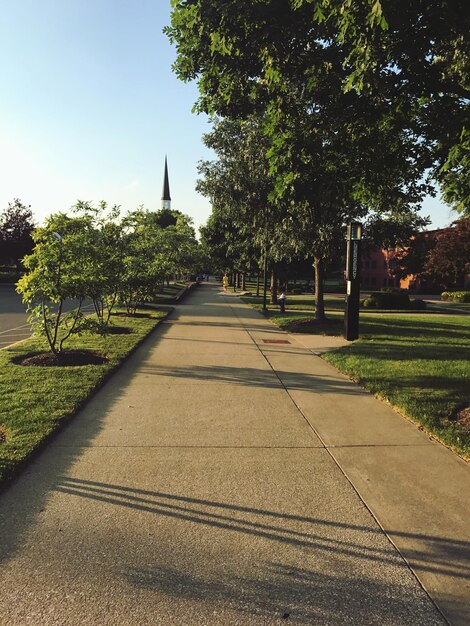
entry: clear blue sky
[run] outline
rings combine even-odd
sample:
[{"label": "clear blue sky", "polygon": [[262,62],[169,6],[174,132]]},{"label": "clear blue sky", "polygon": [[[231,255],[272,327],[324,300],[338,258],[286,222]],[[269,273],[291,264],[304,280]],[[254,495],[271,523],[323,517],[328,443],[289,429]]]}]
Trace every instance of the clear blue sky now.
[{"label": "clear blue sky", "polygon": [[[195,192],[197,161],[212,157],[201,141],[202,134],[210,129],[206,119],[190,112],[198,93],[195,85],[182,84],[172,74],[170,66],[176,55],[161,30],[169,21],[170,5],[168,0],[0,0],[0,212],[16,197],[31,205],[38,223],[51,212],[66,211],[79,199],[121,204],[125,211],[143,204],[150,209],[160,208],[164,159],[168,155],[172,207],[193,216],[196,227],[205,222],[210,213],[209,202]],[[423,214],[430,214],[435,228],[448,224],[455,216],[444,204],[430,199],[423,208]]]}]

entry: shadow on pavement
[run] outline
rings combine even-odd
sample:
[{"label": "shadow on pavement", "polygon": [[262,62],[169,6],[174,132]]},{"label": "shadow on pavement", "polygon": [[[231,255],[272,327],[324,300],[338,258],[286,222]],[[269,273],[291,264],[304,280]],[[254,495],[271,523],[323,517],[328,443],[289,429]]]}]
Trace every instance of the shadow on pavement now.
[{"label": "shadow on pavement", "polygon": [[[131,564],[121,574],[133,585],[178,598],[227,604],[234,609],[251,614],[269,615],[289,613],[291,621],[306,624],[324,623],[333,624],[350,623],[352,614],[357,624],[437,624],[442,622],[430,603],[423,602],[422,608],[417,605],[416,597],[409,593],[405,584],[371,578],[365,565],[359,572],[340,571],[335,575],[279,562],[264,563],[256,563],[257,578],[239,577],[228,567],[224,578],[215,580],[206,572],[195,575],[176,567],[159,563],[142,567]],[[131,488],[113,484],[63,477],[55,489],[69,495],[141,511],[218,530],[253,536],[281,544],[287,544],[305,551],[306,558],[312,556],[319,562],[352,557],[361,561],[393,565],[406,568],[399,555],[385,544],[374,546],[370,539],[371,534],[383,535],[381,529],[268,510],[156,491]],[[438,537],[391,531],[391,537],[404,536],[419,542],[423,549],[413,551],[411,560],[422,570],[459,577],[464,585],[470,578],[470,544]],[[354,533],[355,540],[345,539],[349,533]],[[422,609],[423,621],[418,617]]]},{"label": "shadow on pavement", "polygon": [[347,380],[343,380],[335,377],[319,376],[296,372],[288,372],[277,369],[275,374],[272,369],[263,369],[227,366],[200,366],[196,365],[185,367],[177,367],[151,366],[143,364],[139,371],[145,374],[163,377],[180,378],[185,379],[189,382],[194,381],[222,383],[226,383],[250,387],[279,388],[281,382],[287,386],[289,391],[298,390],[308,390],[323,393],[332,393],[352,395],[370,395],[365,390]]}]

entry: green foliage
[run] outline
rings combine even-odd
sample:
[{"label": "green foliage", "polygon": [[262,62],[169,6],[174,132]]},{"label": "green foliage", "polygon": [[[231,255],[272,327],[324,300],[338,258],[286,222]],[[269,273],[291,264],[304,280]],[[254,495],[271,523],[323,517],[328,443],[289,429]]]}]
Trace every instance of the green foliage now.
[{"label": "green foliage", "polygon": [[470,291],[447,291],[441,293],[441,300],[462,303],[470,302]]},{"label": "green foliage", "polygon": [[391,404],[430,433],[454,448],[465,457],[470,458],[470,431],[454,421],[453,417],[458,409],[468,404],[468,381],[470,373],[468,355],[470,344],[470,317],[463,315],[428,315],[372,314],[362,313],[360,324],[360,339],[341,349],[324,354],[322,357],[370,391]]},{"label": "green foliage", "polygon": [[407,293],[392,290],[389,291],[372,292],[368,298],[361,300],[360,304],[361,308],[368,309],[374,309],[378,311],[409,310],[425,310],[427,307],[426,302],[420,299],[410,300]]},{"label": "green foliage", "polygon": [[250,116],[241,121],[213,119],[213,131],[204,136],[204,141],[209,148],[213,149],[218,157],[217,161],[200,163],[198,169],[202,177],[197,184],[197,190],[203,195],[210,199],[212,206],[212,215],[206,226],[201,229],[201,237],[208,251],[212,254],[216,267],[221,271],[231,270],[248,271],[259,266],[262,254],[268,245],[271,258],[275,259],[279,254],[279,231],[276,227],[276,205],[269,198],[274,186],[274,182],[269,172],[269,165],[267,157],[268,142],[263,130],[263,119],[255,116]]},{"label": "green foliage", "polygon": [[364,226],[365,233],[363,246],[367,247],[376,248],[392,249],[398,247],[402,247],[410,242],[415,235],[430,223],[430,218],[421,216],[409,207],[401,213],[395,211],[389,214],[373,214],[368,217]]},{"label": "green foliage", "polygon": [[[89,254],[89,244],[92,239],[92,223],[88,217],[78,218],[71,218],[59,212],[47,218],[45,226],[36,230],[33,235],[35,247],[32,253],[23,260],[27,272],[18,282],[17,289],[27,304],[30,315],[30,320],[36,331],[45,336],[52,352],[56,354],[61,352],[64,344],[72,334],[80,334],[90,325],[85,321],[81,308],[84,300],[89,294],[88,282],[94,272],[93,261]],[[64,309],[65,300],[78,300],[78,307],[66,313]]]},{"label": "green foliage", "polygon": [[192,226],[190,218],[178,212],[173,213],[174,223],[161,226],[162,213],[147,211],[141,207],[127,216],[123,221],[125,244],[123,263],[124,268],[119,287],[119,296],[129,312],[133,314],[140,303],[151,301],[156,295],[158,288],[170,273],[197,273],[202,263],[202,259]]},{"label": "green foliage", "polygon": [[133,318],[122,315],[112,316],[111,321],[128,332],[103,336],[87,333],[71,336],[69,343],[72,349],[91,351],[107,357],[107,361],[101,365],[74,367],[53,366],[47,367],[22,366],[14,363],[13,359],[44,351],[47,347],[43,339],[34,338],[0,352],[0,422],[5,427],[6,439],[0,446],[0,484],[11,476],[47,439],[58,427],[72,417],[86,400],[107,378],[122,361],[170,311],[152,311],[144,317]]},{"label": "green foliage", "polygon": [[8,206],[0,216],[0,262],[7,262],[13,261],[19,270],[21,266],[21,260],[25,255],[30,253],[33,247],[33,241],[31,234],[34,229],[33,215],[30,206],[26,206],[16,197]]},{"label": "green foliage", "polygon": [[[431,159],[432,145],[422,141],[422,127],[416,122],[415,103],[397,102],[395,81],[400,79],[389,69],[379,89],[343,89],[351,73],[351,47],[349,43],[353,31],[359,36],[359,22],[369,28],[386,28],[387,20],[381,2],[368,2],[357,17],[358,3],[347,2],[338,16],[335,3],[317,2],[313,11],[311,1],[244,3],[243,10],[234,10],[234,3],[214,3],[209,0],[194,2],[175,0],[168,35],[177,48],[176,73],[183,80],[198,79],[200,95],[196,109],[221,115],[226,119],[244,121],[253,115],[260,120],[262,145],[268,144],[267,154],[271,192],[267,199],[281,209],[275,213],[276,236],[289,256],[314,257],[318,316],[323,316],[323,269],[327,261],[337,255],[344,223],[365,217],[370,210],[391,215],[415,215],[422,198],[431,188],[423,179]],[[249,196],[249,185],[232,188],[233,195]],[[264,205],[259,205],[258,216],[263,215]],[[213,169],[214,180],[222,172]]]},{"label": "green foliage", "polygon": [[410,308],[410,301],[408,293],[403,291],[390,289],[385,289],[380,291],[371,293],[369,298],[372,302],[369,308],[388,309],[406,309]]},{"label": "green foliage", "polygon": [[423,268],[424,272],[436,281],[447,288],[452,287],[463,288],[466,274],[470,273],[470,217],[463,217],[454,222],[450,227],[437,233],[435,244],[428,254]]},{"label": "green foliage", "polygon": [[[170,273],[198,273],[202,258],[190,219],[178,211],[163,215],[161,212],[151,213],[141,208],[119,221],[120,214],[119,207],[115,206],[108,211],[106,203],[102,202],[96,207],[87,202],[79,201],[74,208],[75,218],[59,213],[47,218],[45,226],[36,230],[33,235],[35,246],[33,252],[24,261],[27,272],[18,282],[17,289],[28,305],[31,322],[36,333],[46,337],[51,351],[59,355],[72,335],[92,330],[105,334],[114,307],[119,297],[129,312],[134,312],[140,303],[152,300],[159,287]],[[97,320],[83,316],[82,305],[87,298],[92,300]],[[77,300],[78,306],[66,311],[66,302]]]},{"label": "green foliage", "polygon": [[376,308],[377,304],[375,299],[368,297],[370,298],[368,298],[361,300],[360,305],[361,306],[364,308]]},{"label": "green foliage", "polygon": [[463,127],[460,137],[460,142],[455,145],[450,149],[446,160],[439,172],[439,178],[443,191],[442,198],[464,216],[470,217],[470,131]]},{"label": "green foliage", "polygon": [[[380,180],[388,173],[387,159],[407,161],[415,181],[419,181],[427,167],[442,185],[445,199],[462,211],[468,210],[468,187],[469,14],[465,0],[446,0],[439,3],[380,0],[318,0],[265,1],[248,3],[215,3],[211,0],[174,0],[170,26],[165,31],[178,50],[174,69],[179,78],[186,81],[198,79],[200,95],[196,110],[240,118],[249,113],[263,111],[280,115],[290,125],[292,109],[298,106],[313,117],[319,112],[328,117],[332,138],[337,131],[339,141],[345,133],[356,140],[357,152],[353,155],[347,141],[344,152],[362,169],[363,175],[357,178],[356,197],[368,204],[367,195],[377,196],[382,188]],[[305,155],[302,149],[295,150],[281,130],[274,138],[273,148],[288,158],[298,155],[300,162]],[[287,191],[298,168],[283,169],[276,186],[278,193]],[[329,139],[317,143],[314,129],[306,127],[303,137],[307,145],[329,148]],[[413,146],[406,157],[399,146],[407,136]],[[400,198],[399,193],[391,194],[384,187],[384,194],[391,204]],[[377,129],[383,133],[383,141],[378,140]],[[312,171],[323,169],[318,162]],[[360,118],[366,121],[361,130]]]},{"label": "green foliage", "polygon": [[427,302],[421,299],[414,299],[410,301],[410,308],[414,310],[425,310],[427,307]]},{"label": "green foliage", "polygon": [[328,11],[329,22],[333,24],[333,37],[345,47],[348,74],[345,89],[357,89],[375,95],[390,90],[390,109],[413,117],[421,130],[423,140],[431,147],[434,178],[441,184],[444,199],[465,215],[469,209],[469,166],[468,108],[470,79],[469,74],[469,38],[470,22],[467,3],[463,0],[445,0],[441,2],[409,2],[405,0],[388,0],[363,2],[335,0],[320,0],[321,6]]}]

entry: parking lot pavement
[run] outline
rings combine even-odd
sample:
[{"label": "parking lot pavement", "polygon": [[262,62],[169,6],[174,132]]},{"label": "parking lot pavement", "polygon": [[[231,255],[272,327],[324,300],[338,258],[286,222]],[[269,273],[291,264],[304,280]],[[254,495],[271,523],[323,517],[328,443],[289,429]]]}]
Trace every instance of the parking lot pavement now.
[{"label": "parking lot pavement", "polygon": [[[28,322],[28,315],[25,304],[23,304],[21,297],[15,290],[15,285],[3,284],[0,287],[0,350],[13,344],[31,337],[31,328]],[[68,301],[64,307],[65,311],[77,305],[75,301]],[[92,310],[92,304],[86,303],[82,310],[87,311]]]},{"label": "parking lot pavement", "polygon": [[0,285],[0,349],[27,338],[31,335],[30,327],[27,321],[27,314],[25,305],[22,303],[21,296],[15,292],[15,285]]}]

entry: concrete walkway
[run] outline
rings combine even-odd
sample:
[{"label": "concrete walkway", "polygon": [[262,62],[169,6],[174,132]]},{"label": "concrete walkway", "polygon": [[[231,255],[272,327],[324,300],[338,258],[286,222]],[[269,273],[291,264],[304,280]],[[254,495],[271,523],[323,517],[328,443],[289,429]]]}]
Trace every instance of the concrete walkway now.
[{"label": "concrete walkway", "polygon": [[289,623],[316,625],[410,625],[467,624],[470,611],[469,519],[470,467],[340,374],[313,353],[329,348],[322,340],[288,337],[237,299],[220,294],[216,284],[200,287],[128,362],[74,421],[0,498],[0,625],[257,625]]}]

